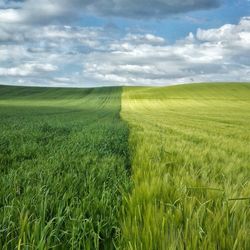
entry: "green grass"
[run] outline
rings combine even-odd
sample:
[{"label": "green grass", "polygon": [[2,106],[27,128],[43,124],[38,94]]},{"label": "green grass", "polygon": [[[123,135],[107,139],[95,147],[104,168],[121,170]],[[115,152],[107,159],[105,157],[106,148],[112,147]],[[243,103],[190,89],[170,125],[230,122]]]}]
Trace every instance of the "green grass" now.
[{"label": "green grass", "polygon": [[120,217],[122,202],[122,193],[127,191],[130,185],[128,147],[128,126],[120,119],[121,97],[122,88],[78,89],[59,89],[8,87],[0,86],[0,214],[0,249],[113,249],[120,242]]},{"label": "green grass", "polygon": [[131,128],[130,139],[130,146],[133,153],[132,164],[132,174],[134,185],[134,189],[125,199],[123,231],[125,249],[148,249],[152,250],[167,249],[240,249],[250,249],[250,113],[250,84],[193,84],[159,88],[125,88],[122,101],[122,117],[129,122]]},{"label": "green grass", "polygon": [[193,84],[159,88],[141,87],[84,89],[34,88],[0,86],[0,249],[87,249],[174,250],[195,249],[246,250],[250,248],[250,84],[235,84]]}]

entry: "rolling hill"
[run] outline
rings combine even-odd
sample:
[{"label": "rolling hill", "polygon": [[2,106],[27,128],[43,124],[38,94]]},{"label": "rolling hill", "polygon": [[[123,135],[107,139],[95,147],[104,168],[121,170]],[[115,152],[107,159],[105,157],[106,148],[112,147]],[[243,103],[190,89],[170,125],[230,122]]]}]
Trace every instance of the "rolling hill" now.
[{"label": "rolling hill", "polygon": [[249,208],[250,196],[250,84],[198,84],[182,85],[160,88],[124,88],[122,103],[122,116],[130,125],[130,144],[133,154],[132,162],[134,189],[127,197],[127,214],[124,220],[123,229],[125,241],[130,243],[130,249],[249,249],[250,245],[250,212]]},{"label": "rolling hill", "polygon": [[0,86],[0,186],[0,249],[141,249],[250,249],[250,210],[250,83],[206,83],[159,87],[124,87],[81,89],[21,87]]}]

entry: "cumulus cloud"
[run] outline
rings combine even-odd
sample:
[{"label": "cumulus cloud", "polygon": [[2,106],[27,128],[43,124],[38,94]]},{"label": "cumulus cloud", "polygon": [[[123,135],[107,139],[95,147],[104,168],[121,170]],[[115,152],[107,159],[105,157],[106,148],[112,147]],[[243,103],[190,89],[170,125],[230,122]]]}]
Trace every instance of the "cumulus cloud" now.
[{"label": "cumulus cloud", "polygon": [[16,82],[28,84],[36,83],[40,85],[61,86],[83,86],[122,85],[163,85],[175,83],[211,81],[249,81],[250,71],[250,17],[244,17],[235,25],[226,24],[216,29],[198,29],[196,33],[191,33],[186,37],[172,44],[168,43],[165,38],[149,33],[134,33],[130,32],[124,35],[118,34],[112,30],[105,28],[76,27],[51,25],[39,28],[22,25],[17,28],[5,29],[0,25],[0,33],[5,33],[0,44],[0,75],[3,82]]},{"label": "cumulus cloud", "polygon": [[250,18],[246,17],[241,19],[238,25],[225,25],[218,29],[198,30],[196,34],[190,33],[188,37],[173,44],[169,45],[165,43],[154,45],[156,44],[148,42],[137,43],[138,39],[127,39],[127,37],[117,42],[110,44],[110,51],[105,52],[97,52],[89,54],[84,65],[84,75],[91,77],[97,82],[120,82],[120,84],[135,85],[142,85],[146,84],[159,85],[163,85],[169,83],[197,81],[249,81],[250,65],[249,59],[250,53]]},{"label": "cumulus cloud", "polygon": [[250,19],[249,17],[246,17],[242,18],[239,24],[240,25],[237,25],[227,24],[217,29],[212,29],[206,30],[198,29],[197,33],[197,37],[200,41],[217,42],[228,42],[230,39],[230,42],[234,41],[235,42],[247,43],[246,45],[248,45],[248,41],[250,41],[249,33],[250,29]]},{"label": "cumulus cloud", "polygon": [[82,15],[89,14],[100,16],[109,16],[131,18],[136,19],[161,18],[165,18],[170,15],[204,9],[208,9],[218,7],[220,3],[220,0],[155,0],[97,0],[56,0],[52,1],[48,0],[37,0],[15,1],[0,1],[0,22],[13,23],[50,23],[54,21],[68,21]]},{"label": "cumulus cloud", "polygon": [[146,44],[148,43],[154,45],[161,45],[165,43],[166,42],[164,38],[157,36],[156,36],[152,34],[134,34],[128,33],[124,39],[124,41],[125,41],[129,43],[136,44]]},{"label": "cumulus cloud", "polygon": [[75,20],[84,10],[83,8],[85,4],[80,1],[76,0],[68,1],[70,0],[53,0],[55,1],[47,0],[25,0],[23,1],[6,1],[0,5],[0,22],[9,24],[22,23],[33,25],[37,24],[41,24],[43,25],[54,22],[55,23],[66,23],[71,20]]},{"label": "cumulus cloud", "polygon": [[53,65],[49,64],[28,63],[27,63],[25,64],[23,64],[16,67],[12,67],[8,68],[0,67],[0,76],[33,76],[38,74],[41,72],[49,72],[56,71],[57,69],[57,67]]}]

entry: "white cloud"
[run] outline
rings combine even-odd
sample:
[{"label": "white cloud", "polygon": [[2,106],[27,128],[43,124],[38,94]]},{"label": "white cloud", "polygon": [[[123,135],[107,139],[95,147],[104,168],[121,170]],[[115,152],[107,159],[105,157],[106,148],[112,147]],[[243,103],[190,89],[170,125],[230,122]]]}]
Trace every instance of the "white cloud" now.
[{"label": "white cloud", "polygon": [[127,42],[135,44],[146,44],[157,45],[161,45],[165,43],[166,42],[164,38],[157,36],[156,36],[152,34],[134,34],[128,33],[123,40],[125,41],[123,42]]},{"label": "white cloud", "polygon": [[151,18],[165,18],[170,15],[203,9],[208,9],[217,7],[221,4],[221,0],[157,0],[110,0],[53,0],[28,0],[24,1],[0,1],[0,9],[3,8],[0,12],[0,22],[13,23],[13,22],[20,23],[49,23],[60,20],[60,22],[71,20],[75,20],[79,16],[86,14],[91,14],[101,16],[110,16],[131,18],[138,19],[142,18],[146,19]]},{"label": "white cloud", "polygon": [[200,81],[249,81],[250,64],[249,60],[250,52],[250,18],[245,17],[236,25],[225,25],[220,28],[216,29],[203,30],[199,29],[196,34],[190,33],[188,37],[171,45],[166,44],[163,39],[161,43],[155,45],[147,41],[144,36],[133,35],[129,34],[125,38],[110,44],[111,51],[90,53],[87,57],[84,66],[84,74],[93,79],[93,82],[107,81],[105,76],[113,76],[108,80],[116,79],[113,83],[136,85],[142,85],[146,84],[159,85],[166,84],[171,82]]},{"label": "white cloud", "polygon": [[12,23],[16,23],[24,21],[23,20],[22,16],[20,15],[18,10],[14,9],[3,9],[1,10],[0,8],[0,22]]},{"label": "white cloud", "polygon": [[3,82],[17,82],[17,78],[24,77],[27,84],[36,83],[40,85],[77,86],[124,85],[163,85],[174,83],[197,81],[250,81],[250,17],[244,17],[235,25],[227,24],[217,29],[198,30],[195,34],[191,33],[185,38],[169,45],[165,38],[149,33],[128,33],[123,36],[118,32],[104,28],[60,26],[51,25],[37,28],[24,25],[11,26],[7,29],[0,25],[0,35],[2,43],[0,43],[0,75]]},{"label": "white cloud", "polygon": [[[48,23],[54,20],[58,19],[58,20],[64,16],[65,20],[71,17],[70,12],[68,9],[69,4],[62,4],[62,2],[58,0],[54,1],[46,0],[28,0],[24,1],[20,1],[18,9],[8,3],[5,4],[6,7],[2,6],[2,9],[0,9],[0,22],[5,23],[28,23],[32,24],[37,23]],[[67,3],[66,0],[63,2]]]},{"label": "white cloud", "polygon": [[53,65],[49,64],[45,64],[29,63],[25,63],[27,64],[23,64],[16,67],[12,67],[8,68],[2,67],[0,69],[0,76],[24,76],[22,77],[29,76],[33,76],[43,72],[49,72],[56,71],[57,69],[57,67]]}]

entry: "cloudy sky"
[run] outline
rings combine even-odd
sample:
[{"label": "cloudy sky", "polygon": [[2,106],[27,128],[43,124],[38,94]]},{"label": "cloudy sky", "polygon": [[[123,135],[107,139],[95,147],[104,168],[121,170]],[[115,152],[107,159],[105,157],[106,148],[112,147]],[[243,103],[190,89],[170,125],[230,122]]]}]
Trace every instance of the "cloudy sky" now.
[{"label": "cloudy sky", "polygon": [[47,86],[74,86],[79,87],[121,85],[165,85],[178,83],[216,81],[250,81],[250,0],[81,0],[0,0],[0,84]]}]

